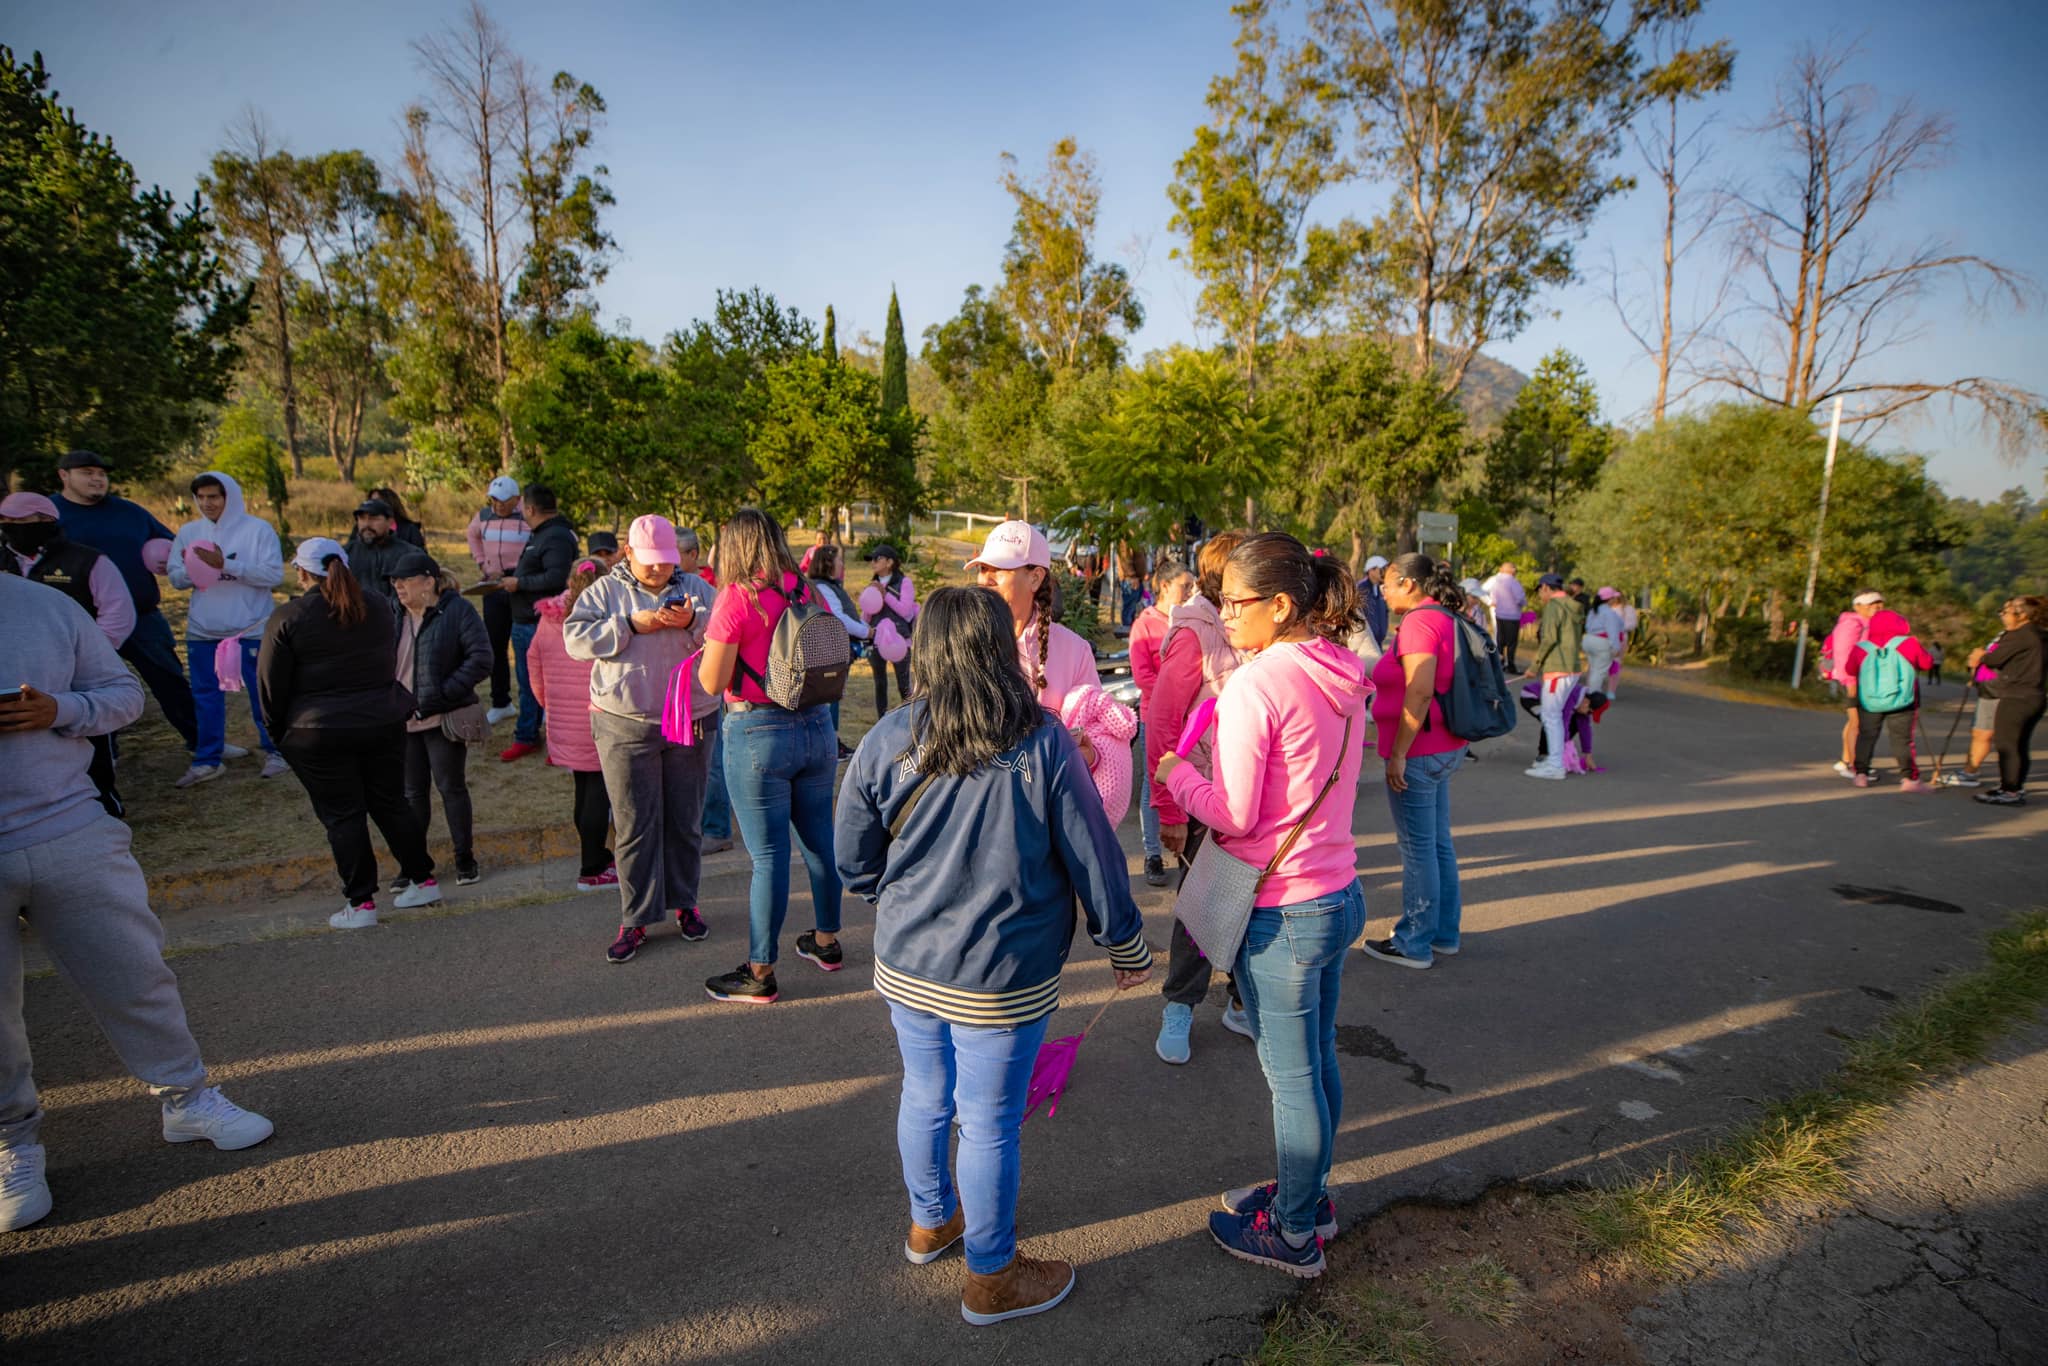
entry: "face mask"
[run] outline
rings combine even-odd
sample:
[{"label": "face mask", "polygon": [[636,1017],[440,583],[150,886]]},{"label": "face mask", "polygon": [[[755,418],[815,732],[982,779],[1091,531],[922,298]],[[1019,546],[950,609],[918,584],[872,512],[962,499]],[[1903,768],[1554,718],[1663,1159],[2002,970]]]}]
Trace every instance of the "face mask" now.
[{"label": "face mask", "polygon": [[62,532],[61,524],[56,522],[31,522],[6,525],[0,532],[10,546],[21,553],[33,557],[40,556],[44,551]]}]

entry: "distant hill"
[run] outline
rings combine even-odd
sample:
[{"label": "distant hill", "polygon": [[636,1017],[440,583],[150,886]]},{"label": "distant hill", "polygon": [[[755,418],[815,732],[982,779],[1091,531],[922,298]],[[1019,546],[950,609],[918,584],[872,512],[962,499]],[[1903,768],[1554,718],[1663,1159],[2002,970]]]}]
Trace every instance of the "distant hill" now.
[{"label": "distant hill", "polygon": [[1461,404],[1472,427],[1481,431],[1489,431],[1495,428],[1527,381],[1527,376],[1513,367],[1480,353],[1476,355],[1467,370],[1460,394]]}]

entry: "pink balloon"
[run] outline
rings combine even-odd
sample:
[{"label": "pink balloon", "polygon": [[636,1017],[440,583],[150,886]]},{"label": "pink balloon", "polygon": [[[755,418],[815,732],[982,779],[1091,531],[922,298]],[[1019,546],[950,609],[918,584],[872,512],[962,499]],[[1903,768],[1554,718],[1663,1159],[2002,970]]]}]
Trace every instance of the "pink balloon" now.
[{"label": "pink balloon", "polygon": [[880,611],[883,604],[883,596],[879,588],[871,583],[861,591],[858,597],[858,605],[863,614],[871,617]]},{"label": "pink balloon", "polygon": [[218,552],[219,547],[210,541],[199,541],[187,546],[183,553],[183,560],[189,580],[195,590],[209,589],[220,581],[221,571],[199,558],[196,552],[202,548]]},{"label": "pink balloon", "polygon": [[152,574],[159,575],[166,573],[173,541],[157,538],[144,543],[141,552],[141,558],[145,568]]},{"label": "pink balloon", "polygon": [[873,644],[884,660],[894,663],[903,660],[909,652],[909,646],[897,629],[893,621],[884,620],[875,627],[873,634]]}]

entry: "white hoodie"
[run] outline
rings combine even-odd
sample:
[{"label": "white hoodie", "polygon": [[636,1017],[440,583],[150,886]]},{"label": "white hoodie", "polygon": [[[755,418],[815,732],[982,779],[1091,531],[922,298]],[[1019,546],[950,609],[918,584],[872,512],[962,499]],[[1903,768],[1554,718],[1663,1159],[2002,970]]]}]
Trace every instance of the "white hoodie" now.
[{"label": "white hoodie", "polygon": [[[192,590],[187,622],[187,637],[213,641],[261,632],[275,607],[271,590],[283,581],[283,555],[278,535],[270,525],[246,512],[243,493],[235,478],[218,471],[207,471],[200,477],[218,480],[225,492],[226,504],[218,522],[199,517],[183,525],[175,537],[166,570],[173,586]],[[225,560],[221,580],[210,588],[194,589],[185,567],[184,552],[189,545],[209,540],[219,547]]]}]

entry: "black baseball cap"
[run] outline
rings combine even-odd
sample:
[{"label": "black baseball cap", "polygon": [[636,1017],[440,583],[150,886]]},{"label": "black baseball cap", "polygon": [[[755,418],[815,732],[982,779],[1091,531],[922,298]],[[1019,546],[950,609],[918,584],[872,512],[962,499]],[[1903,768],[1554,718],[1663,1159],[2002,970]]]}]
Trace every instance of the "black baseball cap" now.
[{"label": "black baseball cap", "polygon": [[1560,575],[1553,573],[1548,573],[1541,576],[1538,581],[1540,586],[1561,590],[1566,586],[1565,581]]},{"label": "black baseball cap", "polygon": [[388,504],[380,499],[371,498],[366,500],[355,509],[355,515],[379,515],[388,518],[393,516],[392,510]]},{"label": "black baseball cap", "polygon": [[901,563],[902,557],[897,548],[885,541],[874,546],[867,557],[870,562],[881,557],[887,557]]},{"label": "black baseball cap", "polygon": [[101,456],[95,452],[88,450],[74,450],[61,457],[56,466],[61,470],[95,467],[103,469],[107,468]]},{"label": "black baseball cap", "polygon": [[589,533],[586,539],[587,550],[592,554],[601,553],[609,554],[618,551],[620,547],[617,535],[613,532],[600,530]]},{"label": "black baseball cap", "polygon": [[440,573],[438,564],[427,552],[414,548],[403,554],[388,573],[389,578],[435,577]]}]

